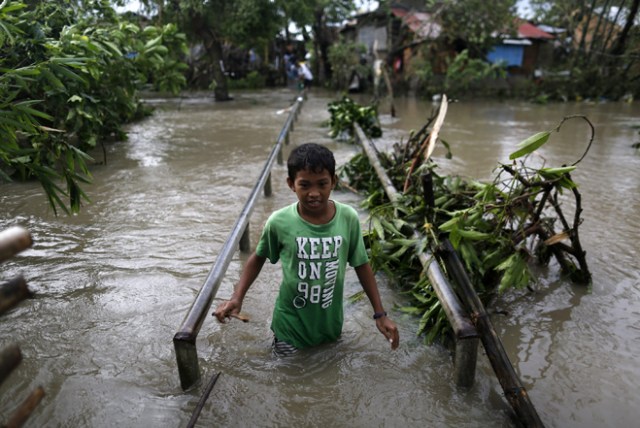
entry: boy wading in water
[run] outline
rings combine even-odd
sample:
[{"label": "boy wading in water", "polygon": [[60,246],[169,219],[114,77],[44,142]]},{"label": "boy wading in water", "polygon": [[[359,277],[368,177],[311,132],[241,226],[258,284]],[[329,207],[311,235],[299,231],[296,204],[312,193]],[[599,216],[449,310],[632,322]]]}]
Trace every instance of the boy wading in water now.
[{"label": "boy wading in water", "polygon": [[343,324],[343,289],[345,272],[347,263],[354,268],[361,284],[374,310],[373,318],[378,329],[389,341],[393,350],[399,346],[399,334],[395,323],[389,319],[382,305],[373,271],[369,265],[358,216],[353,207],[328,199],[337,182],[334,156],[330,150],[320,145],[311,143],[299,146],[292,151],[287,162],[288,170],[287,183],[299,201],[272,213],[265,225],[255,252],[248,259],[231,299],[219,305],[214,314],[222,324],[231,316],[239,314],[245,294],[257,277],[267,259],[273,264],[281,260],[283,276],[273,314],[271,328],[274,334],[273,349],[276,355],[288,355],[302,349],[338,340]]}]

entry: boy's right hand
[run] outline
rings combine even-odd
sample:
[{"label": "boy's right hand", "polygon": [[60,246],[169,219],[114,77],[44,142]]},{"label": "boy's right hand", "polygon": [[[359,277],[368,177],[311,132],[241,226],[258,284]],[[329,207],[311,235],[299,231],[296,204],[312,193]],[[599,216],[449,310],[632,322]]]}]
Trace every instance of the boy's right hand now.
[{"label": "boy's right hand", "polygon": [[227,319],[231,317],[232,314],[239,315],[241,308],[241,303],[234,300],[230,300],[224,302],[219,305],[212,315],[216,317],[220,323],[226,323]]}]

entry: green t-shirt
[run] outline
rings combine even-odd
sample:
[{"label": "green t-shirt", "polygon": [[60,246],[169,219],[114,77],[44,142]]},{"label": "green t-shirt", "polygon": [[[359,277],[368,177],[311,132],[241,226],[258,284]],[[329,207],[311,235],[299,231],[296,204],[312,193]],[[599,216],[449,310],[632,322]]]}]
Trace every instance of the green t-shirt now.
[{"label": "green t-shirt", "polygon": [[271,263],[281,261],[283,277],[274,310],[271,328],[278,339],[288,343],[298,348],[304,348],[337,340],[341,333],[343,322],[343,288],[346,264],[356,268],[368,262],[368,256],[364,245],[359,218],[353,207],[334,201],[336,212],[332,220],[327,224],[315,225],[303,220],[297,212],[297,202],[273,213],[266,223],[256,250],[257,255],[268,258]]}]

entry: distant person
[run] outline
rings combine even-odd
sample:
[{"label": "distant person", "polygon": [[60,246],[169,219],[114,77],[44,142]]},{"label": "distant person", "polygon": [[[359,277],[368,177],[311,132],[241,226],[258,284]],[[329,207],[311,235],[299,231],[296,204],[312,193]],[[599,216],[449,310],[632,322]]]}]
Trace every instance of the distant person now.
[{"label": "distant person", "polygon": [[302,83],[304,88],[306,89],[311,87],[312,79],[313,81],[313,76],[310,70],[306,64],[305,62],[299,62],[298,65],[298,76]]},{"label": "distant person", "polygon": [[358,215],[352,207],[330,199],[331,192],[337,183],[334,154],[324,146],[308,143],[297,147],[291,152],[287,163],[288,171],[287,184],[297,197],[298,201],[271,214],[264,227],[257,248],[247,261],[231,298],[218,306],[213,315],[223,324],[230,316],[238,317],[247,291],[258,276],[267,258],[272,263],[281,262],[283,276],[272,317],[271,329],[274,334],[272,349],[276,356],[291,355],[299,350],[335,341],[340,337],[343,325],[343,287],[347,263],[354,268],[360,283],[373,308],[373,319],[377,328],[391,344],[392,350],[399,346],[399,334],[396,325],[387,315],[382,305],[374,274],[369,264]]},{"label": "distant person", "polygon": [[284,65],[286,74],[288,79],[293,81],[298,77],[297,70],[295,59],[295,55],[288,53],[284,53]]}]

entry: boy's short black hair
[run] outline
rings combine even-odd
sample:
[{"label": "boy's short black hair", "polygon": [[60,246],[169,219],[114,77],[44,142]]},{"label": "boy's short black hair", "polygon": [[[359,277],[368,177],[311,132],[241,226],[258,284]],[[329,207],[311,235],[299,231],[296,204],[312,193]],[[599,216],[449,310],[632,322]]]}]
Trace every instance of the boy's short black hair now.
[{"label": "boy's short black hair", "polygon": [[305,143],[295,148],[290,154],[287,163],[288,171],[288,175],[291,180],[295,180],[298,171],[307,170],[320,174],[323,170],[327,170],[332,178],[335,174],[335,159],[333,153],[327,148],[321,145],[313,143]]}]

